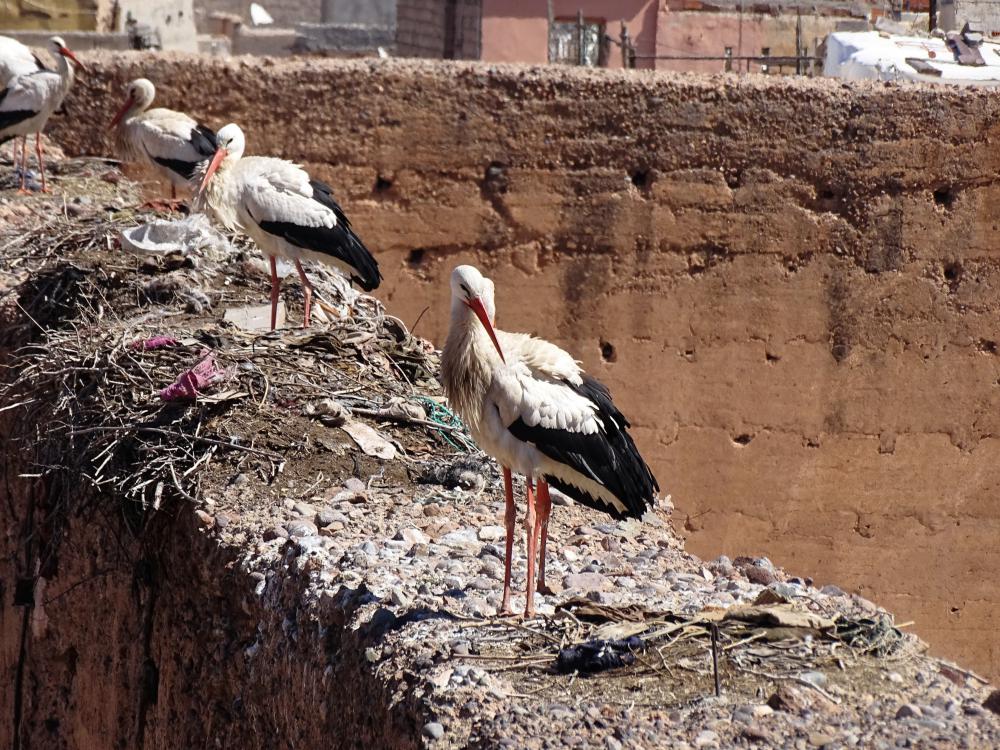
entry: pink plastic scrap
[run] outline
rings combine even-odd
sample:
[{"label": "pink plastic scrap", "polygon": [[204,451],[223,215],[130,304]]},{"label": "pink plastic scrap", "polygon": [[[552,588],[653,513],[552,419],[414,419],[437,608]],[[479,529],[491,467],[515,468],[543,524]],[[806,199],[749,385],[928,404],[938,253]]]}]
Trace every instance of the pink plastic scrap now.
[{"label": "pink plastic scrap", "polygon": [[161,335],[152,337],[148,339],[134,341],[129,345],[129,349],[145,351],[153,350],[166,347],[177,346],[180,342],[175,338]]},{"label": "pink plastic scrap", "polygon": [[198,394],[209,386],[230,376],[227,370],[218,368],[216,364],[214,354],[208,352],[193,368],[181,374],[175,382],[162,390],[159,395],[163,401],[190,400],[197,398]]}]

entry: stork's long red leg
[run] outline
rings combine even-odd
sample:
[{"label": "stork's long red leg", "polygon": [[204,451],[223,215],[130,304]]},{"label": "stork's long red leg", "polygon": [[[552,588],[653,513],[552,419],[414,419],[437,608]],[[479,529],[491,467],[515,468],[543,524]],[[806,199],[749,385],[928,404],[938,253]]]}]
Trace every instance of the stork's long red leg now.
[{"label": "stork's long red leg", "polygon": [[[26,188],[27,160],[27,136],[22,136],[21,145],[21,178],[20,187],[18,192],[22,194],[28,192]],[[15,158],[16,156],[16,142],[15,144]]]},{"label": "stork's long red leg", "polygon": [[311,299],[312,295],[312,288],[310,283],[307,278],[299,260],[295,259],[295,264],[303,286],[304,300],[304,320],[303,327],[307,329],[310,325]]},{"label": "stork's long red leg", "polygon": [[503,471],[506,504],[505,511],[506,547],[503,597],[500,616],[508,616],[513,614],[510,602],[511,596],[511,575],[513,546],[516,516],[513,493],[511,470],[504,466]]},{"label": "stork's long red leg", "polygon": [[548,485],[544,478],[538,480],[538,510],[539,514],[538,525],[540,529],[541,542],[539,552],[539,567],[537,592],[548,595],[553,593],[545,583],[546,553],[549,517],[551,512],[551,500]]},{"label": "stork's long red leg", "polygon": [[276,266],[276,258],[270,255],[271,285],[271,330],[275,330],[276,326],[278,300],[280,292],[280,282],[278,278]]},{"label": "stork's long red leg", "polygon": [[36,151],[41,177],[41,192],[45,193],[49,192],[46,183],[44,164],[43,157],[43,152],[40,137],[40,133],[36,133]]},{"label": "stork's long red leg", "polygon": [[527,565],[526,588],[526,600],[525,617],[533,617],[535,613],[533,597],[535,589],[536,555],[537,542],[536,531],[537,520],[535,498],[530,475],[526,480],[526,489],[527,511],[525,521],[527,533]]}]

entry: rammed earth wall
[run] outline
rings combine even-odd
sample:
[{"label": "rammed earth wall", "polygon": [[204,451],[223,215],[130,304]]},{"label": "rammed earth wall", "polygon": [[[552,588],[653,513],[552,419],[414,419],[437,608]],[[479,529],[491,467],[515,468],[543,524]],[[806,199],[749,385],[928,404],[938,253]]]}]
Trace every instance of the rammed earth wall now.
[{"label": "rammed earth wall", "polygon": [[764,550],[777,562],[804,575],[848,585],[909,619],[939,654],[1000,677],[1000,604],[993,573],[1000,564],[1000,253],[997,238],[1000,99],[989,91],[749,77],[697,77],[506,66],[375,61],[209,59],[128,55],[88,56],[92,71],[81,79],[51,134],[72,152],[108,154],[107,126],[129,78],[144,74],[159,85],[159,104],[185,109],[214,127],[237,120],[248,134],[248,151],[294,158],[331,182],[361,235],[379,257],[387,279],[378,293],[394,313],[440,343],[447,327],[447,275],[457,262],[477,262],[497,281],[500,325],[535,332],[567,347],[612,387],[666,490],[685,516],[690,549],[706,557]]}]

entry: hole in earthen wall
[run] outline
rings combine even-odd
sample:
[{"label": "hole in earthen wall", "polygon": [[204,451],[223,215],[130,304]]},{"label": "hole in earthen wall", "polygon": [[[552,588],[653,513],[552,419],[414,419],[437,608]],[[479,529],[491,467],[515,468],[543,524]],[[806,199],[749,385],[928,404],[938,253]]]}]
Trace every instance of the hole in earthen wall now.
[{"label": "hole in earthen wall", "polygon": [[980,352],[987,354],[996,355],[998,350],[997,342],[992,340],[980,339],[977,344],[977,347]]},{"label": "hole in earthen wall", "polygon": [[746,433],[742,433],[737,435],[732,438],[733,442],[741,446],[746,446],[753,440],[753,436]]},{"label": "hole in earthen wall", "polygon": [[498,193],[506,193],[509,185],[506,170],[506,165],[500,162],[494,161],[489,164],[485,171],[482,188],[491,192]]},{"label": "hole in earthen wall", "polygon": [[646,192],[649,190],[654,180],[652,171],[646,168],[639,168],[631,172],[629,177],[633,185],[641,191]]},{"label": "hole in earthen wall", "polygon": [[604,362],[615,362],[617,359],[617,354],[614,345],[607,341],[601,340],[600,343],[601,355]]},{"label": "hole in earthen wall", "polygon": [[954,293],[958,288],[964,274],[964,270],[962,264],[956,261],[952,261],[944,264],[943,269],[943,275],[945,280],[948,285],[951,292]]},{"label": "hole in earthen wall", "polygon": [[393,181],[379,174],[376,178],[373,188],[373,192],[377,193],[384,193],[391,189],[393,185]]},{"label": "hole in earthen wall", "polygon": [[407,255],[407,264],[412,267],[416,268],[423,265],[425,258],[426,251],[422,248],[416,248],[410,250]]},{"label": "hole in earthen wall", "polygon": [[935,204],[946,209],[952,209],[956,196],[954,189],[950,187],[941,187],[933,191],[933,199]]}]

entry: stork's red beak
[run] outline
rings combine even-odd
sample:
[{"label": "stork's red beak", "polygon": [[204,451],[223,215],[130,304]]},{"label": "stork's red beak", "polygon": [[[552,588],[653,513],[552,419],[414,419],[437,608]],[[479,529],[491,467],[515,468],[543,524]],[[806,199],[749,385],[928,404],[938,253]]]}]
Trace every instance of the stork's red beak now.
[{"label": "stork's red beak", "polygon": [[109,126],[109,130],[117,126],[118,124],[133,105],[135,100],[129,95],[123,105],[114,117]]},{"label": "stork's red beak", "polygon": [[227,150],[223,147],[219,147],[214,155],[207,169],[199,188],[199,196],[203,193],[210,180],[228,154]]},{"label": "stork's red beak", "polygon": [[505,362],[505,358],[491,321],[483,303],[479,297],[475,297],[470,300],[465,300],[464,303],[468,307],[476,314],[493,343],[502,361]]},{"label": "stork's red beak", "polygon": [[81,63],[72,51],[66,47],[60,47],[58,51],[62,55],[68,58],[78,67],[82,70],[86,71],[87,69],[82,62]]}]

